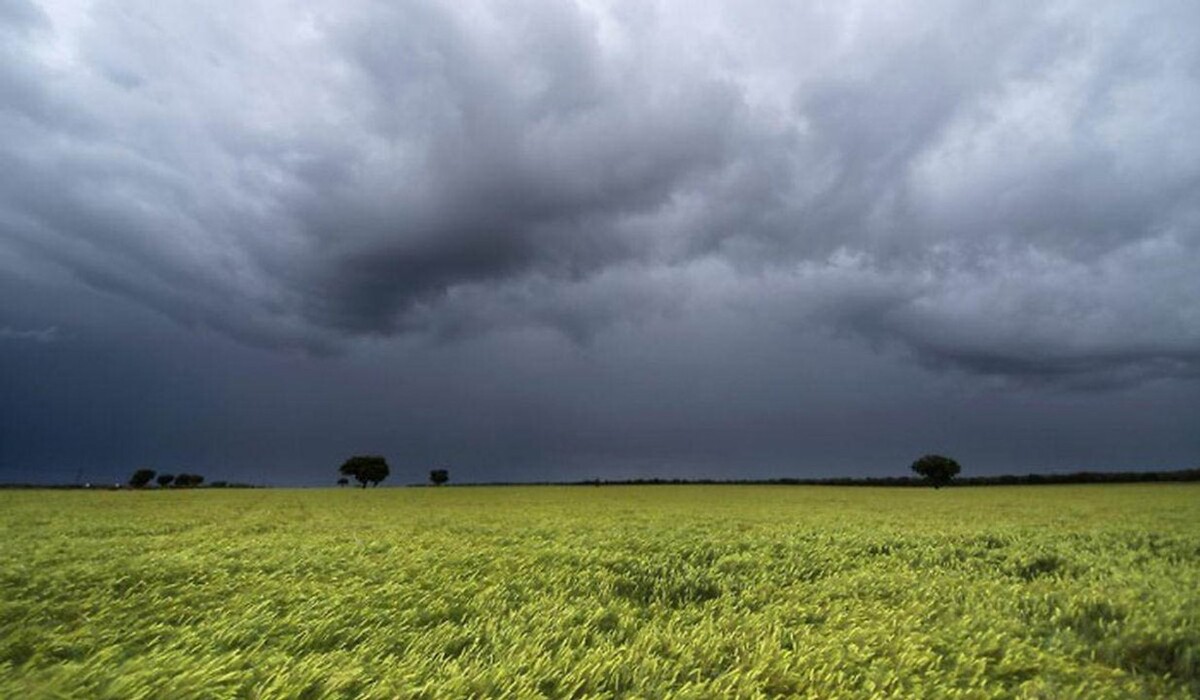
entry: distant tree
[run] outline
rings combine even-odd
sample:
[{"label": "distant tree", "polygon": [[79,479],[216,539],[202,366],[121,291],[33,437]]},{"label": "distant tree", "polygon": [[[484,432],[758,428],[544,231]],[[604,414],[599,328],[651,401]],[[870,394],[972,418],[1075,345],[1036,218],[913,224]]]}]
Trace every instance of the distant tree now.
[{"label": "distant tree", "polygon": [[163,473],[165,474],[159,474],[156,480],[157,484],[161,487],[166,487],[170,485],[175,479],[175,475]]},{"label": "distant tree", "polygon": [[343,477],[337,480],[337,484],[339,487],[343,487],[349,484],[349,480],[347,478]]},{"label": "distant tree", "polygon": [[133,474],[129,480],[129,485],[135,488],[142,488],[148,485],[154,479],[156,472],[150,469],[138,469]]},{"label": "distant tree", "polygon": [[914,462],[911,466],[912,471],[926,479],[935,489],[948,484],[961,470],[960,465],[953,459],[940,455],[925,455]]},{"label": "distant tree", "polygon": [[190,474],[184,473],[180,473],[174,477],[174,485],[178,487],[184,487],[190,485]]},{"label": "distant tree", "polygon": [[436,487],[446,483],[449,479],[448,469],[435,469],[430,471],[429,479]]},{"label": "distant tree", "polygon": [[389,469],[384,457],[375,455],[358,455],[350,458],[343,463],[339,469],[340,474],[354,477],[365,488],[369,482],[376,486],[389,475]]}]

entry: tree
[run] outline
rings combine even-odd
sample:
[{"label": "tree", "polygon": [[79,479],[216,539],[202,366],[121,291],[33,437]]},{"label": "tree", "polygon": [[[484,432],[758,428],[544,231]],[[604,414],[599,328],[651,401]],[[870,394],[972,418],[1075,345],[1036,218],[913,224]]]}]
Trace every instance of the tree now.
[{"label": "tree", "polygon": [[429,479],[435,486],[439,486],[445,483],[449,480],[448,469],[435,469],[430,471]]},{"label": "tree", "polygon": [[349,481],[347,478],[343,477],[338,479],[336,483],[339,487],[343,487],[347,485],[348,485]]},{"label": "tree", "polygon": [[375,455],[358,455],[350,458],[343,463],[339,469],[339,473],[348,476],[352,476],[366,488],[368,481],[375,486],[389,475],[389,469],[384,457]]},{"label": "tree", "polygon": [[940,455],[925,455],[914,462],[911,466],[912,471],[926,479],[935,489],[948,484],[961,470],[960,465],[953,459]]},{"label": "tree", "polygon": [[128,481],[131,487],[138,488],[142,488],[148,485],[154,479],[156,472],[150,469],[137,469]]},{"label": "tree", "polygon": [[182,473],[174,477],[174,485],[178,487],[196,487],[203,483],[204,479],[203,475],[184,473]]},{"label": "tree", "polygon": [[170,485],[175,479],[175,475],[171,474],[164,474],[166,473],[158,475],[156,481],[159,487],[166,487]]}]

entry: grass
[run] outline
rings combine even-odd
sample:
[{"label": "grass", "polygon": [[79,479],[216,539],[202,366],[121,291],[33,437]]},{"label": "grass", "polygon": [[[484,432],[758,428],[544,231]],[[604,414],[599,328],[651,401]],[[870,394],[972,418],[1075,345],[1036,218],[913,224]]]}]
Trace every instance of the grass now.
[{"label": "grass", "polygon": [[737,697],[1183,698],[1200,696],[1200,484],[924,489],[777,486],[530,487],[425,489],[114,492],[0,492],[0,697],[146,698]]}]

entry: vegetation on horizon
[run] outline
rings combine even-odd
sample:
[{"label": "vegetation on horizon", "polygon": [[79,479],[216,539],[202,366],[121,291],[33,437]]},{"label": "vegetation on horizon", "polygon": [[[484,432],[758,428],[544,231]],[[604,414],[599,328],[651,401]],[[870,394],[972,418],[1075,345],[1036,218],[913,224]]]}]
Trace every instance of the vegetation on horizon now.
[{"label": "vegetation on horizon", "polygon": [[385,457],[374,455],[365,456],[357,455],[346,460],[339,469],[339,473],[347,477],[354,477],[365,490],[368,482],[377,487],[389,474],[389,469]]},{"label": "vegetation on horizon", "polygon": [[[181,473],[177,475],[165,474],[158,474],[155,470],[143,468],[135,471],[128,481],[129,486],[136,489],[145,488],[154,480],[160,488],[166,488],[171,486],[180,487],[198,487],[204,483],[205,477],[199,474]],[[225,482],[213,482],[213,487],[220,483],[224,486]]]},{"label": "vegetation on horizon", "polygon": [[911,470],[922,477],[936,489],[949,484],[960,473],[961,468],[957,461],[941,455],[931,454],[924,456],[913,462]]}]

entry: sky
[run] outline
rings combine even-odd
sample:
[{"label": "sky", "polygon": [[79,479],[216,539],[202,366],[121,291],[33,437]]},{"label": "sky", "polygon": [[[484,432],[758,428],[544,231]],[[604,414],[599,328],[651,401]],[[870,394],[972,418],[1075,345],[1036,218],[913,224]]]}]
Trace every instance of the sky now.
[{"label": "sky", "polygon": [[650,478],[900,476],[923,453],[950,454],[971,474],[1200,467],[1200,32],[1200,4],[1192,0],[988,2],[612,0],[237,2],[0,0],[0,482],[125,481],[137,467],[273,485],[328,485],[351,454],[384,454],[395,484],[422,482],[432,467],[448,467],[452,482]]}]

